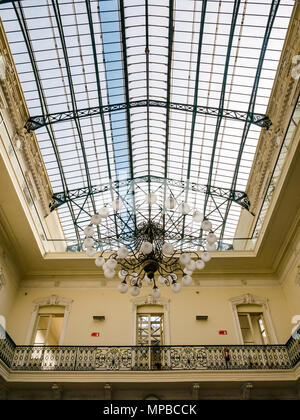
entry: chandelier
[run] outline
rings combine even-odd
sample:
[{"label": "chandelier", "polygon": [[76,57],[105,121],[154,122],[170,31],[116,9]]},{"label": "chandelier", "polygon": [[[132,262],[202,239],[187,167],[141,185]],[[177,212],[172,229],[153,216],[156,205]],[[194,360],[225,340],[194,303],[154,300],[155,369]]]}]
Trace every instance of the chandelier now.
[{"label": "chandelier", "polygon": [[[216,250],[217,237],[212,229],[212,223],[197,210],[193,210],[192,220],[200,226],[204,235],[200,237],[200,252],[182,249],[183,238],[175,238],[165,230],[163,224],[151,219],[151,207],[157,202],[157,195],[151,192],[146,195],[146,202],[149,207],[149,219],[137,225],[135,233],[128,246],[128,239],[119,240],[120,245],[116,251],[112,251],[106,260],[104,254],[108,251],[97,252],[98,246],[102,239],[94,239],[96,231],[101,232],[101,226],[111,213],[107,204],[91,217],[89,225],[84,228],[85,239],[83,243],[86,248],[86,254],[90,257],[95,257],[95,264],[103,269],[105,278],[110,279],[114,278],[118,271],[118,276],[121,281],[118,287],[119,292],[123,294],[130,290],[131,296],[138,296],[143,285],[152,286],[152,294],[153,298],[159,298],[160,294],[159,286],[169,286],[174,293],[178,293],[182,286],[188,286],[193,282],[192,275],[195,270],[202,270],[211,258],[210,252]],[[192,212],[188,203],[184,202],[178,205],[174,197],[170,196],[165,200],[164,207],[165,211],[171,211],[178,210],[182,218]],[[112,210],[118,213],[122,211],[123,205],[122,199],[118,198],[111,203]]]}]

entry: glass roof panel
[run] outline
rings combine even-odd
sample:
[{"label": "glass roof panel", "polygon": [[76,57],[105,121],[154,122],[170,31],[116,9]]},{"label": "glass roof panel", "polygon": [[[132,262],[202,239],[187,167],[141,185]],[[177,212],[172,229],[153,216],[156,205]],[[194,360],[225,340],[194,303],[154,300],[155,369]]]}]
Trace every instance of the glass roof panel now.
[{"label": "glass roof panel", "polygon": [[[179,201],[185,200],[211,218],[217,233],[223,238],[233,238],[240,214],[240,206],[222,196],[213,196],[208,193],[210,187],[244,192],[246,187],[260,133],[263,128],[248,121],[243,115],[265,114],[294,3],[290,0],[279,3],[268,0],[209,0],[205,1],[183,0],[41,0],[38,5],[32,0],[1,4],[0,12],[28,106],[31,118],[53,116],[52,122],[35,130],[54,194],[84,188],[91,192],[93,187],[108,186],[103,192],[73,199],[58,208],[58,212],[67,241],[79,241],[84,237],[82,230],[89,218],[100,206],[110,203],[117,193],[115,182],[126,179],[138,181],[126,191],[124,217],[115,214],[105,222],[107,231],[111,229],[117,237],[119,231],[127,233],[144,219],[150,208],[143,203],[145,194],[151,190],[158,190],[160,206],[152,210],[152,217],[161,218],[160,211],[165,196],[171,191]],[[190,215],[176,227],[176,234],[191,232],[200,235],[199,228],[194,226]],[[132,215],[134,207],[141,209]],[[230,110],[230,117],[223,111]]]}]

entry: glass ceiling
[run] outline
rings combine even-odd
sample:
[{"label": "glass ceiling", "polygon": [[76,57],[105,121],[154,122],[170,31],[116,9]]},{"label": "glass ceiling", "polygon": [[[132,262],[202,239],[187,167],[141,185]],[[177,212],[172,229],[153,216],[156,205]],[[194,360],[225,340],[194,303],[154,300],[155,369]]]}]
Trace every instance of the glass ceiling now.
[{"label": "glass ceiling", "polygon": [[84,239],[83,229],[100,206],[111,203],[119,192],[126,205],[120,214],[113,213],[106,221],[106,229],[118,235],[133,235],[137,225],[148,218],[149,206],[145,204],[145,194],[152,190],[158,194],[158,202],[152,208],[152,217],[182,239],[185,235],[200,236],[199,226],[194,226],[191,215],[176,218],[176,208],[170,218],[161,212],[165,197],[172,193],[178,202],[187,201],[192,209],[198,209],[213,222],[214,229],[221,241],[234,237],[242,205],[234,198],[236,192],[245,192],[257,144],[263,125],[269,99],[294,3],[294,0],[273,1],[231,0],[168,0],[39,0],[1,2],[0,12],[32,120],[40,121],[33,128],[36,134],[55,196],[61,199],[55,202],[67,241]]}]

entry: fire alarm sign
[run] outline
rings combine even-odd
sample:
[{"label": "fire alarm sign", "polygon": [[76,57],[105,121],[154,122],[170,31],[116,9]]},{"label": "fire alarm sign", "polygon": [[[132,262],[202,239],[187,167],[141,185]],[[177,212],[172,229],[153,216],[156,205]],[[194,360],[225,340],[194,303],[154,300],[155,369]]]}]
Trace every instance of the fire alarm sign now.
[{"label": "fire alarm sign", "polygon": [[99,337],[100,335],[100,333],[98,332],[92,332],[91,335],[93,337]]},{"label": "fire alarm sign", "polygon": [[219,330],[219,335],[227,335],[227,330]]}]

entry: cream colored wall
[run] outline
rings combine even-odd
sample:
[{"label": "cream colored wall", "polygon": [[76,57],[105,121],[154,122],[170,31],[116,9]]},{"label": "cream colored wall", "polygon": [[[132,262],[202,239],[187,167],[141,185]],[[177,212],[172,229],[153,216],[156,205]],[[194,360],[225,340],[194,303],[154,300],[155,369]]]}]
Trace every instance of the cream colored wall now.
[{"label": "cream colored wall", "polygon": [[[288,322],[286,301],[280,289],[276,288],[207,288],[189,289],[183,290],[182,296],[176,295],[173,299],[173,310],[170,318],[171,326],[171,340],[173,344],[238,344],[237,334],[230,303],[228,302],[231,298],[249,293],[253,295],[268,298],[272,320],[276,334],[279,343],[284,343],[287,339],[287,328]],[[195,321],[196,315],[208,315],[208,321]],[[219,335],[219,330],[227,330],[228,335]]]},{"label": "cream colored wall", "polygon": [[[280,277],[280,281],[282,285],[282,289],[287,301],[290,320],[291,321],[293,317],[298,315],[300,318],[300,221],[299,226],[294,237],[294,240],[291,242],[287,260],[283,270],[282,269]],[[291,326],[292,329],[292,323]]]},{"label": "cream colored wall", "polygon": [[[17,344],[23,344],[27,333],[34,304],[34,300],[46,297],[54,294],[60,297],[73,300],[64,342],[67,345],[131,345],[133,336],[132,325],[132,295],[120,295],[115,288],[98,289],[36,288],[28,289],[22,288],[18,291],[8,323],[9,331]],[[219,287],[193,287],[183,289],[180,294],[174,294],[165,287],[162,291],[162,297],[170,299],[170,327],[171,345],[224,344],[238,344],[237,337],[229,299],[243,294],[250,293],[256,296],[267,297],[276,334],[279,343],[285,343],[290,334],[290,317],[286,300],[280,287],[275,288]],[[105,315],[105,321],[93,321],[93,315]],[[208,321],[196,321],[196,315],[208,315]],[[218,330],[227,330],[229,335],[223,336],[218,334]],[[141,295],[148,295],[152,289],[146,287]],[[100,337],[91,337],[91,332],[100,332]]]},{"label": "cream colored wall", "polygon": [[[11,309],[15,302],[20,276],[4,243],[3,236],[1,239],[1,228],[0,231],[0,268],[2,269],[4,278],[4,284],[0,290],[0,316],[3,316],[7,322],[10,317]],[[0,220],[1,223],[1,217]]]},{"label": "cream colored wall", "polygon": [[[286,297],[286,299],[288,303],[288,308],[290,319],[293,317],[298,315],[300,319],[300,285],[296,283],[296,279],[298,274],[299,269],[295,265],[292,270],[289,273],[287,277],[283,286],[283,291]],[[299,266],[300,264],[300,258],[298,264]]]}]

